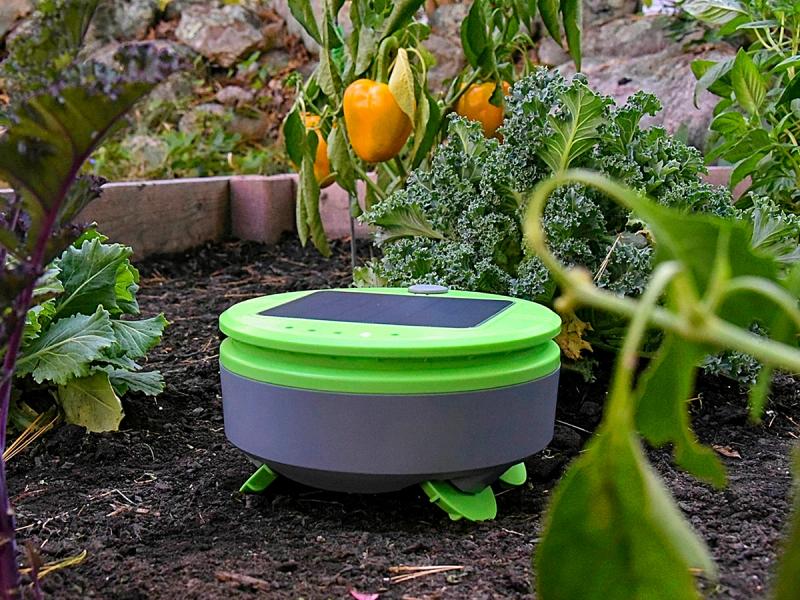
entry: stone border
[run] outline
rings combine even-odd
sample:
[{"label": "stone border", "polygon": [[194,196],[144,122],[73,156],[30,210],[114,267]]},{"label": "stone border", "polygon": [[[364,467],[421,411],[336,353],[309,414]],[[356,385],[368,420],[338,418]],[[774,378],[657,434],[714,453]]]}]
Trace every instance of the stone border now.
[{"label": "stone border", "polygon": [[[79,220],[96,222],[100,230],[114,241],[132,246],[138,259],[152,254],[181,252],[210,241],[232,238],[274,244],[286,232],[295,231],[294,207],[298,176],[291,174],[271,176],[242,176],[111,183],[105,185],[103,196],[81,213]],[[332,239],[350,238],[349,205],[348,194],[336,184],[321,191],[320,211],[327,234]],[[730,177],[730,167],[710,167],[707,181],[724,186]],[[357,223],[356,236],[363,239],[369,236],[369,228]],[[741,195],[748,185],[747,181],[736,187],[735,196]],[[9,195],[11,190],[0,190],[0,195]],[[363,201],[363,187],[359,195]]]}]

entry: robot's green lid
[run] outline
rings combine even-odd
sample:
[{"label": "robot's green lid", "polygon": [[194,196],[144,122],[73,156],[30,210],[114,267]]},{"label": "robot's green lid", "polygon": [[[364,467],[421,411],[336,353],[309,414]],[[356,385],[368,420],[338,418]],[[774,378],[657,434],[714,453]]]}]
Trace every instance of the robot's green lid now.
[{"label": "robot's green lid", "polygon": [[220,330],[234,340],[263,349],[333,356],[386,358],[397,357],[411,358],[467,356],[531,348],[546,343],[559,333],[561,322],[559,316],[545,307],[528,301],[483,293],[452,291],[434,286],[416,286],[408,289],[390,288],[368,288],[294,292],[261,297],[236,304],[220,316]]}]

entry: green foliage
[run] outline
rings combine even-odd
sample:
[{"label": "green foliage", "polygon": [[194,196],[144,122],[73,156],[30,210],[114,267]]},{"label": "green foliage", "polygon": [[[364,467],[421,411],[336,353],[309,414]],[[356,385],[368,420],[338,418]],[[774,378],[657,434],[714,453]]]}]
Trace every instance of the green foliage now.
[{"label": "green foliage", "polygon": [[746,36],[746,45],[738,51],[736,57],[717,61],[694,61],[693,70],[698,79],[696,95],[704,89],[720,97],[711,126],[718,138],[716,145],[707,157],[710,162],[719,158],[734,164],[731,189],[748,176],[753,180],[748,192],[753,195],[768,195],[787,210],[796,213],[799,205],[798,184],[800,180],[800,127],[800,78],[796,75],[800,63],[800,5],[782,0],[690,0],[682,5],[686,12],[709,26],[715,27],[723,37]]},{"label": "green foliage", "polygon": [[[564,295],[557,301],[560,308],[586,306],[631,320],[616,366],[603,420],[596,435],[555,490],[536,558],[538,595],[544,600],[577,597],[592,599],[643,597],[668,600],[699,597],[691,571],[713,580],[715,571],[708,552],[653,471],[640,447],[639,433],[654,445],[672,444],[677,463],[692,474],[718,486],[724,484],[724,469],[712,450],[698,443],[690,426],[687,401],[693,394],[697,361],[710,351],[731,351],[755,357],[769,374],[775,367],[800,373],[800,310],[796,301],[800,292],[800,265],[787,271],[776,258],[751,247],[752,228],[746,222],[667,207],[636,190],[618,184],[595,172],[571,169],[539,184],[531,196],[525,223],[526,241],[554,276]],[[656,241],[653,272],[640,299],[625,298],[597,286],[582,268],[565,264],[551,248],[546,222],[546,205],[564,186],[591,186],[645,222]],[[779,578],[779,597],[794,597],[798,536],[796,530]],[[636,381],[639,349],[651,328],[664,332],[654,359]],[[756,418],[762,412],[770,378],[760,379],[751,392],[751,411]],[[756,321],[765,323],[769,337],[750,332],[749,325]]]},{"label": "green foliage", "polygon": [[[7,113],[1,117],[3,128],[0,137],[0,179],[10,182],[16,191],[12,202],[4,202],[0,216],[0,346],[3,362],[0,372],[0,447],[5,447],[12,385],[22,343],[37,344],[31,369],[39,367],[39,377],[61,376],[64,371],[81,373],[83,369],[70,354],[67,365],[58,364],[59,348],[67,345],[78,322],[78,314],[67,318],[67,325],[49,335],[45,328],[53,308],[42,308],[30,315],[34,302],[47,303],[46,297],[59,292],[51,277],[37,295],[35,285],[47,273],[46,265],[80,235],[81,228],[70,223],[80,210],[100,194],[100,183],[95,177],[79,178],[82,164],[142,97],[178,67],[178,59],[174,55],[144,45],[119,51],[117,69],[93,63],[77,64],[73,54],[48,51],[12,54],[12,60],[31,60],[21,71],[11,63],[12,70],[38,74],[29,81],[22,79],[14,83],[20,87]],[[0,473],[0,597],[15,597],[21,595],[13,513],[7,491],[4,468]],[[80,45],[95,4],[76,0],[43,0],[41,6],[54,7],[54,14],[47,24],[47,38],[58,46],[57,36],[70,40],[70,48]],[[97,340],[109,330],[97,326],[87,354],[106,344]],[[83,315],[101,322],[109,313],[100,308],[91,315]],[[58,62],[53,56],[68,57]]]},{"label": "green foliage", "polygon": [[[597,169],[653,196],[659,203],[690,212],[709,212],[730,217],[735,213],[728,192],[699,181],[704,169],[701,155],[658,128],[641,129],[640,118],[661,108],[654,96],[638,93],[622,107],[592,91],[580,76],[568,82],[560,75],[541,70],[515,84],[506,100],[508,115],[502,128],[503,142],[484,138],[479,127],[459,119],[451,119],[447,143],[438,148],[429,165],[412,172],[405,189],[397,191],[366,214],[363,220],[376,227],[384,256],[356,275],[360,280],[402,286],[418,283],[441,283],[455,288],[507,294],[553,305],[556,285],[540,259],[524,247],[521,223],[526,194],[542,180],[570,165]],[[596,190],[575,184],[558,189],[543,218],[555,255],[568,264],[582,265],[592,273],[599,285],[618,294],[639,295],[650,275],[653,249],[644,226]],[[578,317],[594,328],[583,333],[593,346],[618,348],[620,321],[583,311]],[[569,358],[578,359],[574,345],[561,344]]]},{"label": "green foliage", "polygon": [[193,110],[185,101],[166,108],[163,100],[156,100],[144,106],[137,117],[132,134],[115,136],[95,152],[87,165],[85,171],[112,181],[222,176],[238,174],[245,175],[269,175],[287,171],[288,162],[281,148],[275,143],[263,143],[245,139],[241,134],[230,132],[232,114],[200,114],[192,128],[184,131],[179,128],[179,119]]},{"label": "green foliage", "polygon": [[[105,237],[89,231],[51,264],[37,287],[40,303],[29,309],[24,340],[15,375],[21,389],[47,389],[60,407],[67,421],[94,431],[116,429],[123,415],[119,397],[132,390],[155,396],[163,390],[163,380],[158,372],[143,372],[136,360],[144,358],[159,341],[167,323],[163,315],[143,320],[130,320],[140,312],[135,297],[138,288],[139,274],[129,261],[133,249],[122,245],[105,243]],[[12,418],[19,423],[22,415],[32,412],[28,405],[18,405]]]},{"label": "green foliage", "polygon": [[794,488],[793,515],[786,544],[784,546],[784,552],[779,567],[775,592],[775,600],[791,600],[796,597],[797,591],[800,587],[800,447],[796,447],[793,454]]},{"label": "green foliage", "polygon": [[28,94],[44,89],[59,78],[63,69],[75,64],[99,0],[37,0],[35,14],[27,21],[25,33],[15,36],[8,45],[7,56],[0,66],[0,78],[3,82],[7,92],[13,97],[21,93]]},{"label": "green foliage", "polygon": [[[351,214],[358,216],[361,210],[355,198],[357,180],[364,181],[369,202],[382,199],[405,182],[408,172],[427,161],[431,152],[444,133],[444,115],[451,111],[463,93],[475,82],[492,81],[496,83],[515,80],[520,70],[526,75],[532,67],[528,54],[536,31],[535,17],[540,14],[554,40],[561,45],[563,37],[578,69],[580,68],[581,4],[578,0],[530,0],[474,1],[461,28],[461,43],[468,66],[453,79],[441,98],[434,98],[426,79],[431,56],[421,43],[429,34],[429,26],[413,18],[423,0],[386,1],[382,0],[356,0],[350,4],[349,16],[352,27],[345,30],[340,26],[339,13],[345,3],[331,0],[324,2],[321,18],[316,18],[309,0],[292,0],[289,4],[293,16],[321,46],[319,66],[301,89],[297,103],[284,122],[284,135],[287,151],[300,174],[297,201],[297,228],[304,245],[309,238],[324,255],[330,250],[319,214],[319,185],[309,173],[315,158],[316,144],[307,142],[303,114],[320,116],[320,129],[328,141],[328,158],[336,181],[351,194]],[[400,103],[413,125],[413,133],[398,157],[375,165],[367,165],[352,152],[343,121],[343,94],[349,84],[362,78],[389,84],[396,99],[400,96],[393,86],[393,79],[402,80],[403,98]],[[497,84],[489,101],[498,106],[503,103],[503,87]],[[378,173],[377,182],[366,175],[373,167]]]}]

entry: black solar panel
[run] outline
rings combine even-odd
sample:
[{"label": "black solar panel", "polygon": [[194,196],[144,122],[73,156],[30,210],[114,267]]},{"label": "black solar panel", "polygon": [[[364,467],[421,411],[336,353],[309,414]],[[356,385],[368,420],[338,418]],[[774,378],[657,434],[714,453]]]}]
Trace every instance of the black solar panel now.
[{"label": "black solar panel", "polygon": [[319,291],[258,313],[265,316],[285,317],[344,322],[396,325],[459,328],[475,327],[507,308],[513,302],[503,300],[458,298],[435,296],[412,296],[388,294],[333,291]]}]

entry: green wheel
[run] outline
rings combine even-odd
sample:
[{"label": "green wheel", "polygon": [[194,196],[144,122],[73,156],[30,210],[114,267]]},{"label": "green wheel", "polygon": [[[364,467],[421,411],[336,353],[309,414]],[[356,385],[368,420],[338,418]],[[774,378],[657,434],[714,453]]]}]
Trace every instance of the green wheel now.
[{"label": "green wheel", "polygon": [[499,479],[503,484],[514,487],[523,485],[527,479],[527,471],[524,463],[519,463],[514,465],[501,475]]},{"label": "green wheel", "polygon": [[244,482],[239,491],[242,493],[248,493],[252,494],[261,493],[267,489],[275,480],[278,476],[275,472],[270,469],[267,465],[263,464]]},{"label": "green wheel", "polygon": [[472,494],[460,491],[446,481],[426,481],[420,485],[432,502],[448,513],[450,519],[455,521],[464,518],[470,521],[481,521],[495,519],[497,512],[496,499],[490,486],[477,493]]}]

